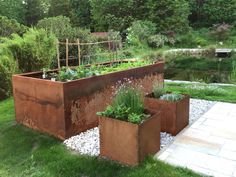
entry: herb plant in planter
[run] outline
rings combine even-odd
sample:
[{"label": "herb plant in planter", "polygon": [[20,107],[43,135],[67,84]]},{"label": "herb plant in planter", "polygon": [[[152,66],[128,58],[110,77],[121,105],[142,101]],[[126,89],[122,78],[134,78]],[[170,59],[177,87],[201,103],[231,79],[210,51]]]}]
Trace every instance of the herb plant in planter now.
[{"label": "herb plant in planter", "polygon": [[182,130],[189,124],[189,97],[188,95],[184,95],[172,93],[165,93],[164,89],[158,85],[154,85],[153,88],[153,92],[145,97],[145,107],[153,110],[160,111],[161,121],[161,131],[171,133],[169,134],[176,135]]},{"label": "herb plant in planter", "polygon": [[105,111],[97,113],[99,116],[100,140],[100,155],[104,156],[116,161],[130,165],[136,165],[140,163],[148,154],[153,154],[159,151],[160,147],[160,119],[159,114],[147,109],[146,111],[144,108],[144,100],[141,91],[138,89],[133,88],[129,86],[123,86],[117,93],[111,105],[107,107]]}]

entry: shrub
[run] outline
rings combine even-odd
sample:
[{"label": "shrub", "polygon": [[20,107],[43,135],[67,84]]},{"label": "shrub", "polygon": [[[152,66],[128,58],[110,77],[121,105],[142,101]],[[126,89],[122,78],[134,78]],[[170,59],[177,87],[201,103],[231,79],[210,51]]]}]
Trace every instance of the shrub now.
[{"label": "shrub", "polygon": [[223,23],[221,24],[217,24],[213,26],[213,31],[210,33],[212,36],[213,37],[217,40],[221,40],[219,41],[223,40],[223,41],[229,38],[231,27],[229,24]]},{"label": "shrub", "polygon": [[98,115],[109,117],[125,121],[127,121],[138,124],[144,119],[148,117],[144,113],[144,105],[143,96],[140,90],[138,89],[133,88],[129,86],[124,86],[120,88],[120,89],[117,93],[113,101],[111,106],[108,106],[106,110],[103,112],[98,113]]},{"label": "shrub", "polygon": [[148,37],[155,34],[156,30],[156,25],[153,23],[149,21],[145,21],[137,20],[139,21],[134,21],[131,26],[132,27],[129,27],[127,31],[128,31],[127,42],[130,44],[135,45],[139,45],[139,43],[147,42]]},{"label": "shrub", "polygon": [[[178,35],[176,40],[177,40],[176,44],[182,47],[186,47],[189,48],[193,47],[195,48],[199,46],[203,47],[208,45],[209,44],[205,36],[203,36],[196,31],[195,31],[192,30],[185,34],[179,35]],[[206,30],[205,29],[204,33],[208,33],[210,31]]]},{"label": "shrub", "polygon": [[0,16],[0,37],[8,37],[12,34],[15,33],[22,36],[24,32],[25,33],[27,29],[27,27],[23,25],[22,25],[15,20],[11,19],[6,18],[8,17]]},{"label": "shrub", "polygon": [[0,100],[2,100],[10,96],[12,92],[12,74],[15,74],[17,71],[17,65],[12,56],[6,53],[6,51],[4,51],[0,50],[0,79]]},{"label": "shrub", "polygon": [[55,57],[56,53],[56,48],[55,41],[56,43],[56,38],[55,36],[51,34],[52,35],[47,34],[44,30],[39,30],[31,29],[25,33],[22,38],[18,34],[13,34],[11,38],[4,38],[3,40],[2,47],[10,51],[11,54],[19,66],[19,69],[23,72],[37,71],[42,69],[43,68],[49,68],[53,58]]},{"label": "shrub", "polygon": [[178,101],[182,99],[183,99],[183,95],[179,94],[172,93],[174,94],[166,94],[161,96],[160,99],[163,100],[169,101],[173,102]]},{"label": "shrub", "polygon": [[158,34],[160,35],[153,35],[149,37],[148,38],[147,43],[148,41],[148,46],[152,48],[159,48],[164,46],[167,41],[168,43],[168,38],[166,36],[162,35]]}]

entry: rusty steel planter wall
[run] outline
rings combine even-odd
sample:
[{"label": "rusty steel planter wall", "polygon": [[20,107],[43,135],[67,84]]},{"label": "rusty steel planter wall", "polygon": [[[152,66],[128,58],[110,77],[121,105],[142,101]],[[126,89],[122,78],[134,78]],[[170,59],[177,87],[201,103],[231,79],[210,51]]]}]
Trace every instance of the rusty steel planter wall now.
[{"label": "rusty steel planter wall", "polygon": [[99,118],[100,146],[100,156],[108,157],[108,158],[125,164],[132,165],[137,165],[148,155],[157,153],[160,149],[160,134],[161,126],[160,128],[161,120],[159,114],[153,114],[152,117],[141,124],[140,125],[118,120],[116,119],[108,118],[100,116]]},{"label": "rusty steel planter wall", "polygon": [[169,133],[175,136],[189,124],[189,102],[190,100],[188,95],[184,95],[184,98],[181,100],[176,102],[172,102],[164,100],[156,99],[151,96],[154,94],[151,94],[145,97],[145,104],[146,108],[155,110],[159,112],[160,110],[161,122],[161,131]]},{"label": "rusty steel planter wall", "polygon": [[25,125],[31,128],[41,131],[46,132],[59,138],[64,139],[77,134],[88,129],[98,126],[98,119],[96,115],[96,112],[104,110],[107,105],[111,103],[116,84],[119,80],[125,82],[124,78],[130,78],[135,84],[142,85],[145,93],[151,92],[152,88],[152,84],[156,82],[163,83],[164,63],[160,62],[150,65],[111,73],[103,75],[80,79],[68,82],[52,82],[54,81],[40,79],[42,72],[38,72],[25,74],[15,75],[13,77],[13,90],[17,122]]}]

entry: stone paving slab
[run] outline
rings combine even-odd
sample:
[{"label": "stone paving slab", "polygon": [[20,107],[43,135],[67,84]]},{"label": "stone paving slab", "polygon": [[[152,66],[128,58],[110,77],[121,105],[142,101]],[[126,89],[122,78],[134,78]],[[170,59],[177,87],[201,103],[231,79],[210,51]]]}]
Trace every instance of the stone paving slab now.
[{"label": "stone paving slab", "polygon": [[193,124],[184,129],[176,138],[174,142],[169,146],[163,150],[158,153],[155,157],[173,165],[179,166],[186,167],[201,174],[206,175],[218,177],[236,177],[236,104],[218,102],[206,113]]}]

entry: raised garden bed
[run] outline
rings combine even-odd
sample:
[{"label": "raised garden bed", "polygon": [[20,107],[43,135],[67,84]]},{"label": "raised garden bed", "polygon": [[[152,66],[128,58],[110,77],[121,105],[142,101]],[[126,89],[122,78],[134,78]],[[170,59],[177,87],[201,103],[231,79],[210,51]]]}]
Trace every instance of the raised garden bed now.
[{"label": "raised garden bed", "polygon": [[79,79],[68,82],[53,81],[44,79],[41,79],[43,72],[38,72],[15,75],[13,77],[13,91],[15,104],[16,118],[17,122],[25,125],[31,128],[48,133],[62,139],[70,137],[88,129],[98,126],[98,119],[95,113],[101,111],[112,101],[113,94],[116,90],[116,86],[117,82],[127,82],[127,79],[132,80],[132,82],[143,86],[143,92],[147,93],[151,92],[153,83],[163,83],[164,62],[159,62],[154,64],[106,74],[102,75]]},{"label": "raised garden bed", "polygon": [[190,98],[188,95],[184,95],[183,99],[176,101],[170,101],[157,99],[155,99],[153,93],[148,95],[145,98],[145,106],[149,109],[160,111],[161,121],[161,131],[169,133],[175,136],[189,124],[189,110]]},{"label": "raised garden bed", "polygon": [[153,112],[147,111],[152,116],[140,124],[135,124],[128,122],[106,117],[101,116],[99,117],[100,139],[100,155],[119,162],[130,165],[137,165],[148,155],[157,153],[160,149],[160,134],[161,126],[160,121],[161,123],[160,115]]}]

